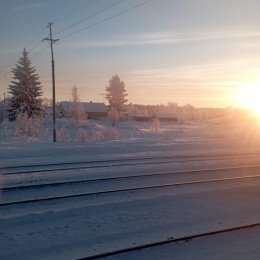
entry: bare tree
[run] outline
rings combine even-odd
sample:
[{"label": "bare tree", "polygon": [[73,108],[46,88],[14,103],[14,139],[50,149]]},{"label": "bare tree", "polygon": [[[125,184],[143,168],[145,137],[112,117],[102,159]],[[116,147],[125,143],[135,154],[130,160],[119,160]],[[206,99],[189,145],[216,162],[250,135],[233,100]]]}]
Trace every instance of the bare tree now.
[{"label": "bare tree", "polygon": [[81,102],[80,101],[78,91],[77,86],[73,86],[72,88],[71,95],[72,95],[72,99],[73,103]]},{"label": "bare tree", "polygon": [[73,85],[71,93],[72,95],[72,106],[71,115],[72,119],[77,123],[75,124],[80,124],[81,121],[85,119],[85,115],[84,110],[81,103],[80,102],[78,91],[77,87]]}]

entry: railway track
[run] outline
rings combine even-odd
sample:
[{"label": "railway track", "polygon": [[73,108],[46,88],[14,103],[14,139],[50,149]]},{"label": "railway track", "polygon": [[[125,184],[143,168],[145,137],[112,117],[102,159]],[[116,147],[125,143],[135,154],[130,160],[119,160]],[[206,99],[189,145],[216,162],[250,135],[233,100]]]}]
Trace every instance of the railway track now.
[{"label": "railway track", "polygon": [[88,161],[68,162],[45,164],[23,165],[8,166],[4,167],[0,167],[1,174],[4,176],[20,174],[28,174],[50,172],[57,171],[55,172],[62,171],[89,169],[102,168],[115,167],[130,166],[145,165],[149,165],[172,163],[192,162],[201,161],[213,161],[224,160],[245,159],[249,159],[260,158],[260,153],[231,153],[229,154],[222,154],[200,155],[188,155],[170,156],[129,158],[128,158],[101,160]]},{"label": "railway track", "polygon": [[[144,190],[172,188],[179,186],[205,184],[221,183],[225,182],[236,181],[251,180],[260,178],[260,174],[240,176],[225,177],[219,178],[210,176],[210,173],[223,173],[228,172],[232,170],[237,171],[242,169],[247,172],[249,169],[256,171],[260,169],[260,166],[252,166],[250,167],[239,167],[231,168],[213,169],[209,169],[198,171],[192,171],[172,173],[165,173],[153,174],[141,175],[118,177],[103,178],[99,179],[87,180],[74,181],[54,183],[43,184],[37,185],[30,185],[17,187],[13,187],[5,188],[1,189],[3,195],[4,192],[8,193],[9,192],[20,190],[38,189],[50,187],[55,187],[63,185],[82,184],[86,184],[92,182],[100,182],[101,188],[93,191],[76,193],[51,196],[43,196],[36,199],[16,200],[0,203],[0,206],[6,206],[38,202],[73,198],[80,197],[93,196],[104,195],[114,193],[123,193]],[[135,181],[141,178],[145,178],[149,180],[149,178],[160,178],[163,176],[170,176],[186,174],[191,175],[200,174],[202,173],[207,174],[210,178],[205,179],[205,176],[203,179],[199,178],[195,180],[177,181],[170,183],[146,185],[140,185],[137,181],[130,188],[128,183],[124,188],[120,182],[119,188],[111,188],[103,189],[104,182],[109,181],[131,180],[135,179]],[[155,180],[155,184],[159,181]]]},{"label": "railway track", "polygon": [[[39,212],[46,212],[46,205],[56,205],[74,204],[73,198],[82,198],[85,204],[85,197],[96,202],[96,197],[114,202],[115,197],[119,197],[125,204],[125,198],[135,193],[134,198],[144,194],[168,193],[178,187],[190,190],[190,187],[199,192],[201,187],[221,187],[230,183],[237,183],[241,186],[247,183],[260,183],[260,165],[249,166],[207,169],[189,171],[148,173],[116,176],[111,170],[109,176],[94,178],[94,176],[82,175],[84,179],[70,180],[63,179],[62,175],[54,182],[46,182],[38,184],[16,185],[0,188],[2,194],[1,199],[7,198],[11,194],[18,193],[8,201],[1,200],[0,209],[7,212],[3,220],[10,214],[18,219],[23,216],[26,208],[22,206],[28,204],[29,211],[26,214],[32,209],[43,206]],[[146,243],[150,240],[136,241],[137,245],[126,247],[130,244],[122,244],[119,249],[109,251],[109,248],[98,251],[87,251],[86,256],[74,260],[82,260],[101,259],[116,256],[123,257],[129,253],[140,250],[158,247],[167,244],[172,244],[201,237],[210,237],[219,234],[238,231],[244,229],[255,228],[260,226],[259,218],[256,218],[245,221],[246,225],[238,225],[243,222],[230,222],[224,228],[218,229],[216,225],[198,233],[200,229],[191,233],[184,232],[177,237],[163,236],[158,238],[156,233],[158,241]],[[75,162],[65,164],[70,168],[85,167],[115,167],[123,165],[131,165],[160,163],[164,163],[169,161],[183,162],[195,161],[219,160],[253,158],[258,158],[258,154],[236,155],[230,155],[208,156],[189,156],[186,158],[166,157],[162,157],[155,161],[155,158],[130,158],[131,161],[103,160],[92,162],[83,162],[87,165],[79,165]],[[15,170],[17,175],[22,172],[27,172],[28,174],[25,179],[30,177],[30,172],[42,172],[42,169],[36,169],[40,165],[22,166],[14,166],[8,170]],[[64,164],[44,165],[50,169],[43,169],[51,173],[57,171],[63,172],[62,168]],[[76,191],[69,191],[70,187],[87,187],[95,186],[99,189],[82,192]],[[64,194],[58,194],[54,195],[51,191],[52,189],[58,191],[63,189]],[[29,193],[29,198],[19,197],[20,192],[25,194]],[[46,191],[45,195],[38,196],[37,191]],[[10,175],[6,174],[3,178],[12,178],[12,172]],[[55,203],[43,204],[49,201],[55,201]],[[166,183],[159,183],[163,178]],[[109,194],[115,194],[115,196],[108,197]],[[19,215],[19,210],[24,212]],[[104,165],[97,165],[100,163]]]},{"label": "railway track", "polygon": [[4,188],[0,188],[0,192],[5,192],[18,190],[35,189],[47,187],[51,187],[55,186],[55,187],[64,185],[81,184],[86,183],[84,184],[99,182],[115,181],[126,180],[146,178],[154,178],[172,176],[176,177],[178,175],[188,174],[189,175],[203,173],[211,174],[216,172],[218,173],[237,170],[259,170],[260,172],[260,165],[256,165],[254,166],[233,167],[223,168],[205,169],[189,171],[166,172],[162,173],[142,174],[134,175],[105,177],[101,178],[88,179],[69,181],[52,182],[46,183],[37,184],[29,185],[21,185],[11,186]]},{"label": "railway track", "polygon": [[220,234],[231,232],[234,232],[246,229],[250,229],[258,227],[260,227],[260,222],[255,222],[257,223],[253,223],[242,225],[236,226],[228,228],[214,230],[212,231],[205,232],[189,235],[185,235],[180,237],[174,238],[172,237],[167,239],[154,242],[150,243],[142,244],[116,250],[85,257],[74,259],[75,260],[90,260],[107,258],[108,257],[121,255],[123,258],[124,254],[128,253],[142,250],[161,246],[167,244],[172,244],[198,238],[205,237],[210,237],[215,235]]}]

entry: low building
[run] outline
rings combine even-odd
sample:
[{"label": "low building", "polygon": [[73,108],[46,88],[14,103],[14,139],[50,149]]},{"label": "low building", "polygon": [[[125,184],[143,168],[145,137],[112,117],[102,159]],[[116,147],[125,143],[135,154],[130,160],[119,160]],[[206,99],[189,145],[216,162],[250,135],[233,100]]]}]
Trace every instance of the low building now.
[{"label": "low building", "polygon": [[135,121],[145,122],[153,120],[152,119],[152,117],[147,115],[134,115],[133,118]]},{"label": "low building", "polygon": [[161,121],[172,121],[177,122],[178,120],[177,114],[172,112],[158,112],[154,114],[154,117],[156,117]]},{"label": "low building", "polygon": [[152,121],[156,118],[160,120],[161,121],[166,121],[177,122],[178,120],[177,114],[176,113],[168,112],[157,112],[152,115],[148,115],[148,113],[138,114],[134,115],[133,118],[136,121],[144,121],[142,122]]},{"label": "low building", "polygon": [[[79,102],[80,109],[85,113],[87,118],[91,119],[96,118],[102,118],[107,117],[107,112],[108,114],[107,107],[104,103],[86,102]],[[61,101],[59,105],[59,112],[62,116],[66,117],[70,117],[73,110],[74,103],[73,102],[65,101]]]},{"label": "low building", "polygon": [[88,118],[102,118],[107,117],[107,112],[108,114],[107,107],[104,103],[96,103],[90,102],[88,103],[83,103],[83,107],[85,112],[86,112]]}]

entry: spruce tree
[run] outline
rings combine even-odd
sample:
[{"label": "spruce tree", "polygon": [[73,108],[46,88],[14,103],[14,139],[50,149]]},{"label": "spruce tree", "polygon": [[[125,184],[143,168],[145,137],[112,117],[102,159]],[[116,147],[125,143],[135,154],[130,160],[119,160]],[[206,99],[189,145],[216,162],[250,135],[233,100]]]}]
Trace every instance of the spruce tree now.
[{"label": "spruce tree", "polygon": [[42,112],[41,104],[43,100],[39,97],[42,95],[42,88],[41,83],[39,80],[39,76],[35,73],[36,69],[32,66],[27,52],[25,48],[22,53],[22,57],[18,60],[16,66],[11,70],[13,74],[13,79],[10,84],[8,89],[11,96],[9,100],[9,114],[8,116],[11,121],[15,120],[18,114],[21,113],[25,114],[29,117],[35,116],[39,116]]}]

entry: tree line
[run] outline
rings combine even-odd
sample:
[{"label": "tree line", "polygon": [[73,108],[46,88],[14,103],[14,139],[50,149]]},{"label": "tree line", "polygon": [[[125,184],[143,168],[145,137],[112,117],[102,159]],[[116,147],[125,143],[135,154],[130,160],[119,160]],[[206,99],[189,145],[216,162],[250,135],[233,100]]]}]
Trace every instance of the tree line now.
[{"label": "tree line", "polygon": [[[8,87],[9,98],[8,99],[8,119],[11,121],[15,121],[19,115],[27,116],[25,117],[30,118],[43,116],[44,112],[42,106],[43,87],[41,84],[40,79],[37,73],[35,68],[33,67],[27,50],[23,48],[22,56],[17,62],[14,68],[11,69],[12,75],[12,79]],[[120,116],[122,112],[127,101],[126,96],[128,95],[126,92],[125,84],[118,75],[114,75],[109,81],[109,83],[106,89],[106,98],[109,104],[109,109],[112,116],[112,121],[113,127]],[[72,93],[73,97],[76,101],[79,99],[77,95],[76,89],[72,89]]]}]

